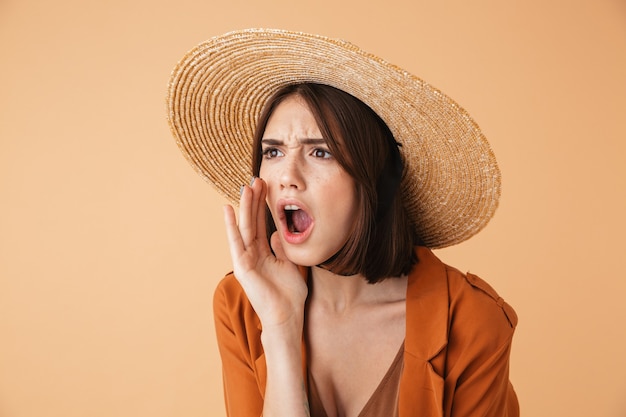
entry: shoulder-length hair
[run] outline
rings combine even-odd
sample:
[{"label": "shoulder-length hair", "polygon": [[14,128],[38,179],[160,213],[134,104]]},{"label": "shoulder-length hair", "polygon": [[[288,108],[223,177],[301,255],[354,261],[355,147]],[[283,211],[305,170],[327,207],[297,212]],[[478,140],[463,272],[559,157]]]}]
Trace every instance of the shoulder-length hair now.
[{"label": "shoulder-length hair", "polygon": [[[402,201],[400,186],[403,163],[393,135],[382,119],[366,104],[344,91],[323,84],[303,83],[283,87],[268,100],[258,120],[253,142],[252,174],[258,177],[262,160],[261,140],[268,121],[275,108],[287,97],[297,95],[305,101],[313,115],[320,131],[334,157],[347,173],[354,179],[360,212],[355,220],[354,231],[341,249],[321,266],[337,274],[344,275],[362,274],[368,282],[375,283],[387,278],[407,274],[416,260],[414,246],[419,243]],[[268,208],[267,213],[267,227],[268,239],[276,228]]]}]

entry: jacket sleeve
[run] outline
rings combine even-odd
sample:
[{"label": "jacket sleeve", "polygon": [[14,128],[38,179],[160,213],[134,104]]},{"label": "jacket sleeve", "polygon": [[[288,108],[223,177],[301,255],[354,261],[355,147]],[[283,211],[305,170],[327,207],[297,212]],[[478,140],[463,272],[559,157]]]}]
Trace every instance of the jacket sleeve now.
[{"label": "jacket sleeve", "polygon": [[509,363],[512,339],[517,322],[517,317],[513,309],[484,281],[472,274],[467,274],[466,281],[455,294],[451,293],[450,329],[446,376],[445,380],[447,397],[444,401],[445,415],[453,417],[519,417],[519,407],[517,398],[509,379]]},{"label": "jacket sleeve", "polygon": [[226,410],[228,417],[259,417],[262,413],[263,401],[257,380],[255,369],[255,363],[256,355],[261,348],[258,329],[254,313],[238,283],[231,274],[220,282],[214,294],[213,304],[215,325],[217,340],[222,363],[223,384]]}]

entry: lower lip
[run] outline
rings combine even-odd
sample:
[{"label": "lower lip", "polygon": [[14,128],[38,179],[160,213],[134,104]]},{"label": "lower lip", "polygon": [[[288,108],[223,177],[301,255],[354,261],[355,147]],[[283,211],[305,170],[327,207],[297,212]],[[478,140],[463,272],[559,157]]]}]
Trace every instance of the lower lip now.
[{"label": "lower lip", "polygon": [[298,233],[294,233],[290,232],[286,227],[283,233],[284,239],[287,243],[292,244],[300,244],[307,240],[310,235],[313,228],[313,223],[304,232]]}]

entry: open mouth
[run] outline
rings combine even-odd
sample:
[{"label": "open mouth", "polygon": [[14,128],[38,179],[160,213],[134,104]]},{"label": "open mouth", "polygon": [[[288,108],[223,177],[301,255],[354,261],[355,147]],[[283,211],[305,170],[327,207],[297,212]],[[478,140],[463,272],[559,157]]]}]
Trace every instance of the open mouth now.
[{"label": "open mouth", "polygon": [[305,232],[310,226],[312,222],[311,218],[306,212],[296,205],[291,204],[285,206],[284,209],[287,226],[288,231],[293,234],[299,234]]}]

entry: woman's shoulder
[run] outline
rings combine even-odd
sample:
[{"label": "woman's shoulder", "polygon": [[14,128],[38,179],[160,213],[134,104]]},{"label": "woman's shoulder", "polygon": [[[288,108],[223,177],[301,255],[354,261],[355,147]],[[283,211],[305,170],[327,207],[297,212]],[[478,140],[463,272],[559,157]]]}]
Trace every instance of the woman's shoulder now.
[{"label": "woman's shoulder", "polygon": [[215,296],[221,296],[231,298],[237,298],[241,296],[246,296],[242,288],[235,277],[233,272],[229,272],[222,278],[220,280],[215,290]]},{"label": "woman's shoulder", "polygon": [[438,298],[439,305],[448,304],[446,309],[449,332],[461,336],[475,337],[481,334],[501,340],[511,337],[516,326],[518,319],[514,310],[497,292],[493,287],[480,277],[472,273],[464,273],[455,268],[444,263],[428,249],[418,249],[418,266],[414,271],[412,279],[422,281],[421,285],[416,285],[414,291],[423,288],[429,288],[429,297]]},{"label": "woman's shoulder", "polygon": [[456,315],[468,315],[468,321],[478,324],[485,324],[489,323],[500,326],[505,329],[515,329],[518,321],[517,315],[513,308],[506,302],[490,284],[479,276],[469,272],[463,273],[452,267],[446,265],[450,300],[450,311]]},{"label": "woman's shoulder", "polygon": [[219,346],[226,346],[232,344],[238,346],[237,352],[245,352],[246,357],[256,358],[260,353],[260,339],[261,325],[259,319],[247,298],[243,289],[233,274],[229,273],[221,279],[216,288],[213,297],[213,306],[215,329]]},{"label": "woman's shoulder", "polygon": [[459,372],[476,364],[488,361],[510,348],[518,318],[514,311],[487,282],[473,274],[463,273],[439,260],[431,251],[425,248],[417,248],[418,262],[409,275],[409,284],[407,294],[407,350],[416,356],[430,360],[439,375],[444,375],[447,369],[454,367]]},{"label": "woman's shoulder", "polygon": [[230,272],[223,277],[219,282],[214,292],[213,299],[213,307],[216,318],[220,317],[233,316],[239,317],[244,322],[254,321],[256,326],[258,319],[243,289],[232,272]]}]

